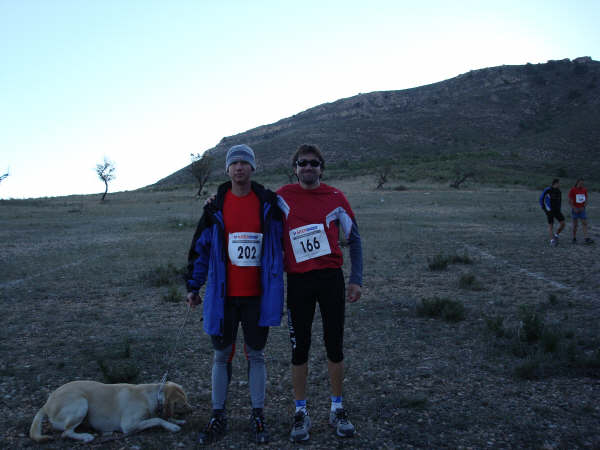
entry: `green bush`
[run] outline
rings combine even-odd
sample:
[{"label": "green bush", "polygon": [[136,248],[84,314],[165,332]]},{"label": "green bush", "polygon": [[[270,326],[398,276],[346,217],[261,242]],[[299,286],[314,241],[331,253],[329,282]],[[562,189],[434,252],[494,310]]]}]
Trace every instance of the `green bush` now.
[{"label": "green bush", "polygon": [[465,316],[465,308],[462,302],[456,301],[446,298],[432,297],[434,298],[423,298],[417,306],[417,315],[422,316],[436,318],[440,318],[449,322],[458,322],[464,320]]},{"label": "green bush", "polygon": [[131,341],[128,337],[123,340],[123,346],[115,345],[110,346],[110,350],[102,354],[97,356],[97,362],[106,383],[132,383],[136,381],[139,374],[140,370],[136,363],[131,358],[132,354],[131,349]]},{"label": "green bush", "polygon": [[452,255],[444,255],[443,253],[439,253],[432,258],[428,258],[428,266],[431,271],[439,271],[447,269],[449,264],[472,264],[473,260],[469,256],[466,251],[462,254],[464,255],[459,255],[456,253]]},{"label": "green bush", "polygon": [[460,277],[458,284],[460,288],[464,289],[468,289],[476,291],[482,290],[483,288],[480,282],[476,279],[475,275],[471,274],[465,274]]},{"label": "green bush", "polygon": [[186,269],[177,269],[173,264],[169,263],[169,264],[153,268],[143,275],[143,278],[150,286],[157,287],[167,286],[182,282]]},{"label": "green bush", "polygon": [[541,339],[541,343],[543,348],[545,352],[550,353],[555,353],[558,351],[560,342],[563,336],[560,330],[556,328],[545,327],[542,333]]},{"label": "green bush", "polygon": [[451,256],[450,258],[450,262],[456,264],[473,264],[473,261],[467,253],[466,251],[465,251],[462,256],[457,254]]},{"label": "green bush", "polygon": [[535,358],[532,358],[519,365],[515,369],[515,375],[519,378],[527,380],[532,380],[537,379],[541,377],[541,365],[539,359]]},{"label": "green bush", "polygon": [[163,301],[173,303],[177,303],[182,301],[183,297],[183,296],[177,287],[173,286],[170,286],[167,293],[163,296]]},{"label": "green bush", "polygon": [[123,360],[112,360],[110,361],[101,359],[97,361],[105,381],[110,384],[119,383],[133,383],[136,381],[140,371],[139,367],[133,361]]},{"label": "green bush", "polygon": [[441,271],[447,269],[449,263],[449,259],[445,256],[441,254],[437,254],[432,259],[428,258],[428,264],[429,270],[434,271]]},{"label": "green bush", "polygon": [[487,329],[493,333],[497,337],[504,337],[506,333],[504,326],[504,317],[500,316],[494,316],[492,317],[487,317],[485,318]]},{"label": "green bush", "polygon": [[520,309],[520,329],[519,334],[522,340],[530,343],[538,341],[542,336],[544,329],[544,321],[540,314],[536,312],[533,306],[529,305],[523,305]]}]

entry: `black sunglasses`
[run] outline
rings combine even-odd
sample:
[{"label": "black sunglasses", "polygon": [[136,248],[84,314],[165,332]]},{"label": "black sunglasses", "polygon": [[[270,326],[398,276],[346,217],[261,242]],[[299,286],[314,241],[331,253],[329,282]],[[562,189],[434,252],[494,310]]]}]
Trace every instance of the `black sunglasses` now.
[{"label": "black sunglasses", "polygon": [[319,167],[321,164],[322,163],[318,160],[306,160],[302,159],[304,160],[298,160],[296,161],[296,165],[300,167],[305,167],[310,164],[311,167]]}]

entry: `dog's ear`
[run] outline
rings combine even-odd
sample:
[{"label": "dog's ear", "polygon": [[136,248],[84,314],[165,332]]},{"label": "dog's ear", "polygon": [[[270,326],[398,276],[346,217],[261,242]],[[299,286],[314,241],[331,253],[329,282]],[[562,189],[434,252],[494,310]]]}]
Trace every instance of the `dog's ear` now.
[{"label": "dog's ear", "polygon": [[188,401],[187,396],[182,387],[175,383],[171,382],[167,382],[164,387],[165,402],[167,411],[170,415],[174,413],[174,408],[175,404],[180,404],[185,407],[191,410],[192,408]]}]

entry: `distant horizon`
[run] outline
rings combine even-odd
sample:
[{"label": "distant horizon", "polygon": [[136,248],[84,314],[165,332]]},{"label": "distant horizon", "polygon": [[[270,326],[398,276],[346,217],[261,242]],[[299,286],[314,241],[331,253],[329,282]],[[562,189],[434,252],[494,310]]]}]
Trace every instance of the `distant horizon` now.
[{"label": "distant horizon", "polygon": [[550,60],[574,59],[587,55],[596,61],[600,42],[600,1],[584,0],[571,5],[560,2],[507,0],[501,4],[431,0],[412,5],[390,0],[374,0],[367,5],[356,0],[308,1],[298,5],[278,2],[208,4],[183,0],[165,1],[111,0],[100,2],[65,0],[18,2],[0,0],[0,56],[3,62],[0,83],[6,87],[0,107],[0,175],[10,169],[10,176],[0,183],[0,198],[34,198],[103,192],[103,186],[93,170],[106,156],[116,164],[115,191],[133,190],[149,185],[190,164],[191,156],[215,147],[222,139],[287,118],[311,108],[363,93],[411,89],[447,80],[469,71],[504,65],[542,64]]},{"label": "distant horizon", "polygon": [[[538,62],[534,63],[530,62],[523,64],[502,64],[491,66],[471,69],[446,79],[432,82],[426,84],[402,89],[380,90],[359,93],[347,97],[343,97],[306,108],[289,116],[279,119],[274,122],[258,125],[254,127],[228,136],[224,136],[214,145],[201,152],[207,151],[213,149],[224,139],[233,137],[266,126],[272,125],[282,121],[290,119],[299,114],[320,106],[337,102],[337,101],[359,96],[372,94],[378,92],[398,92],[415,89],[445,82],[461,76],[470,72],[507,66],[515,67],[524,66],[529,64],[536,65],[546,64],[553,61],[557,62],[566,61],[575,62],[582,59],[591,59],[592,62],[599,62],[588,56],[580,56],[575,58],[550,59],[544,62]],[[80,193],[75,193],[59,195],[52,195],[35,197],[9,198],[4,198],[0,196],[0,200],[26,200],[53,199],[66,197],[87,196],[102,196],[105,187],[101,187],[98,192]],[[190,163],[187,164],[159,178],[151,183],[129,189],[117,190],[113,191],[111,188],[111,182],[109,182],[108,196],[112,194],[129,193],[139,191],[152,186],[161,180],[187,167]],[[103,182],[96,176],[100,185]],[[0,192],[3,187],[0,181]],[[2,181],[3,182],[8,179],[10,175]]]}]

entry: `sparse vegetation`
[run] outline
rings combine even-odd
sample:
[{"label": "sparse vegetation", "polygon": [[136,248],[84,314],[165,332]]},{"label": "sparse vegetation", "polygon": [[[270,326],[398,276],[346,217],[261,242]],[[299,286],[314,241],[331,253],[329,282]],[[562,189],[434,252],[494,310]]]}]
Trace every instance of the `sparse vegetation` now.
[{"label": "sparse vegetation", "polygon": [[171,262],[166,265],[157,266],[144,274],[143,279],[151,286],[158,287],[174,285],[176,283],[181,283],[186,270],[185,268],[177,269]]},{"label": "sparse vegetation", "polygon": [[166,302],[177,303],[182,301],[185,297],[176,286],[169,286],[167,293],[163,296],[163,300]]},{"label": "sparse vegetation", "polygon": [[476,278],[474,274],[464,274],[460,277],[458,285],[462,289],[467,289],[477,291],[483,290],[483,287],[479,280]]},{"label": "sparse vegetation", "polygon": [[[549,251],[537,201],[540,192],[510,185],[504,188],[477,185],[472,191],[448,189],[447,183],[413,183],[403,192],[373,190],[373,174],[329,182],[346,193],[359,222],[365,261],[363,299],[346,307],[345,361],[346,365],[345,403],[359,434],[343,444],[354,448],[541,447],[547,444],[577,449],[599,447],[598,408],[592,400],[599,396],[600,356],[597,257],[594,247],[565,246]],[[202,208],[188,186],[184,189],[111,194],[110,208],[99,204],[95,196],[1,202],[0,218],[5,264],[0,263],[1,314],[6,325],[0,328],[0,413],[5,419],[0,428],[6,448],[23,448],[31,445],[26,435],[31,419],[51,390],[72,379],[108,381],[158,382],[167,368],[164,355],[170,353],[184,319],[188,321],[169,368],[169,378],[184,385],[194,409],[180,433],[154,432],[135,434],[106,447],[191,448],[210,415],[211,339],[203,331],[201,306],[186,315],[185,290],[181,277],[194,227]],[[271,448],[286,448],[293,407],[289,354],[289,336],[284,319],[281,327],[271,328],[266,350],[268,375],[266,415],[272,438]],[[323,345],[312,345],[309,381],[311,414],[315,420],[310,446],[335,449],[342,442],[326,427],[329,390]],[[233,361],[228,407],[231,431],[215,448],[238,448],[247,445],[246,423],[250,413],[247,383],[247,363],[239,346]],[[458,279],[471,272],[486,290],[460,289]],[[312,342],[322,342],[323,333],[320,315],[316,313]],[[425,264],[436,255],[447,262],[445,270],[430,270]],[[47,445],[59,449],[72,448],[72,442],[58,439]],[[273,189],[285,181],[279,173],[270,182]],[[349,269],[348,249],[344,249],[346,277]],[[549,255],[556,259],[561,264],[548,264]],[[388,185],[396,185],[399,179],[392,177]],[[553,175],[558,165],[546,172]]]},{"label": "sparse vegetation", "polygon": [[446,255],[439,253],[428,259],[428,266],[431,271],[439,271],[447,269],[449,264],[473,264],[473,261],[466,251],[462,255],[458,255],[457,253]]},{"label": "sparse vegetation", "polygon": [[131,348],[131,341],[127,337],[120,346],[116,344],[116,349],[111,348],[99,356],[98,355],[97,363],[102,373],[105,383],[136,383],[140,370],[136,362],[132,359]]},{"label": "sparse vegetation", "polygon": [[449,322],[458,322],[464,320],[465,316],[465,312],[464,303],[446,298],[432,297],[434,298],[423,298],[417,306],[417,315],[422,316],[436,318],[440,318]]}]

